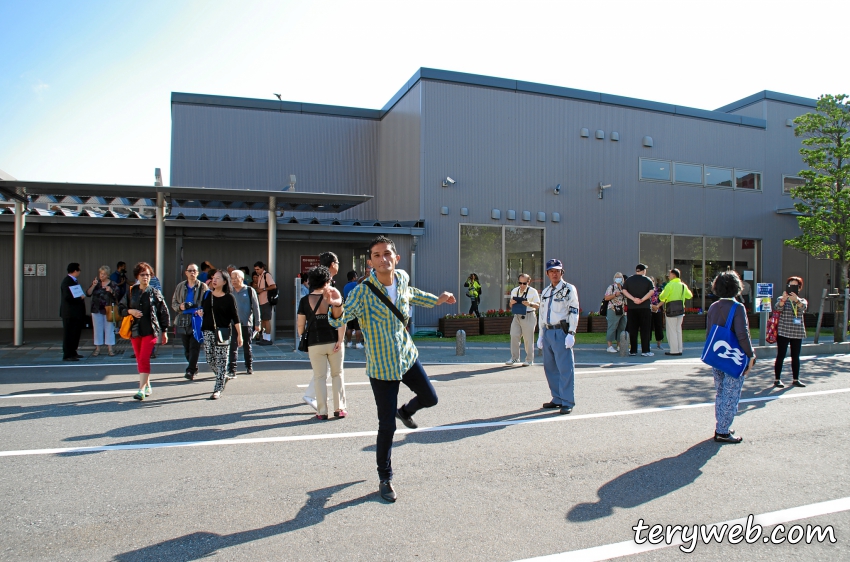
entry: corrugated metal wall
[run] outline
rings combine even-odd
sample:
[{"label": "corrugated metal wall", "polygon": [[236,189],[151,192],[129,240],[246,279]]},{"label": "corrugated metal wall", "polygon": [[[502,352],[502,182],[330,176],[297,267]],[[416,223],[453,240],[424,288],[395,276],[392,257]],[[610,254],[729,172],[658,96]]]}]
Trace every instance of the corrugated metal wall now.
[{"label": "corrugated metal wall", "polygon": [[420,155],[421,117],[420,106],[421,84],[408,91],[381,121],[379,132],[379,147],[378,194],[376,198],[379,211],[378,218],[386,220],[417,220],[422,218],[420,207]]},{"label": "corrugated metal wall", "polygon": [[[277,191],[288,187],[290,174],[297,175],[296,191],[375,195],[377,188],[377,163],[378,121],[366,119],[180,104],[174,103],[172,107],[172,144],[170,185],[178,186],[265,189]],[[295,216],[307,216],[379,219],[377,204],[374,200],[341,214],[315,213],[294,213]],[[229,211],[230,216],[245,216],[246,211]]]},{"label": "corrugated metal wall", "polygon": [[[546,212],[546,255],[566,260],[567,278],[577,286],[585,312],[594,309],[611,275],[617,270],[632,271],[639,258],[639,232],[656,232],[765,239],[765,278],[780,275],[782,240],[795,234],[796,222],[774,214],[783,197],[769,187],[773,182],[766,158],[766,137],[775,133],[775,120],[770,122],[769,131],[659,113],[528,94],[431,81],[422,83],[423,171],[423,212],[427,227],[420,248],[420,286],[457,291],[458,223],[540,226],[535,217],[538,211]],[[767,185],[763,193],[756,193],[638,181],[640,157],[657,158],[762,171]],[[436,324],[437,318],[452,310],[442,309],[420,315],[418,325]],[[439,182],[448,174],[458,181],[454,187],[442,188]],[[601,182],[613,185],[600,201],[596,187]],[[644,136],[652,136],[655,145],[648,149],[641,144]],[[508,208],[518,211],[515,222],[505,219]],[[520,220],[524,209],[532,212],[531,223]],[[501,210],[501,220],[490,219],[491,209]],[[561,223],[551,223],[552,211],[561,213]],[[591,138],[581,138],[579,129],[588,127]],[[468,218],[459,216],[461,206],[470,209]],[[596,129],[604,131],[604,140],[594,139]],[[554,186],[562,183],[561,195],[553,195]],[[442,205],[450,208],[449,216],[440,215]],[[611,141],[611,132],[619,132],[619,142]]]},{"label": "corrugated metal wall", "polygon": [[732,114],[739,115],[767,120],[767,111],[766,106],[767,100],[763,100],[730,112],[728,113]]}]

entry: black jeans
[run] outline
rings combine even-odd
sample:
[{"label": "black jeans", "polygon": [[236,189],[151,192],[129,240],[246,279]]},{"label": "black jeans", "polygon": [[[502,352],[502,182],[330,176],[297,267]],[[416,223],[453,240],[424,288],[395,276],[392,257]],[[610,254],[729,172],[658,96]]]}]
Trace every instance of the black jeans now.
[{"label": "black jeans", "polygon": [[470,308],[468,312],[468,314],[473,314],[477,317],[481,316],[478,308],[480,300],[476,299],[472,299],[471,302]]},{"label": "black jeans", "polygon": [[197,366],[201,345],[195,338],[193,334],[180,334],[180,335],[184,349],[184,353],[185,357],[188,362],[187,372],[195,373],[199,370]]},{"label": "black jeans", "polygon": [[792,375],[794,380],[799,379],[800,363],[800,356],[802,339],[787,338],[777,334],[777,355],[774,367],[775,379],[779,380],[787,350],[790,343],[792,364]]},{"label": "black jeans", "polygon": [[85,318],[63,318],[63,358],[75,358],[78,354],[78,349],[82,331],[85,325]]},{"label": "black jeans", "polygon": [[[245,368],[248,369],[253,367],[252,343],[253,327],[246,325],[241,325],[241,332],[243,336],[243,351]],[[236,333],[234,326],[231,326],[231,336],[228,361],[227,370],[228,373],[235,373],[237,369],[238,355],[238,351]]]},{"label": "black jeans", "polygon": [[400,382],[405,384],[416,396],[400,408],[404,416],[411,416],[421,409],[435,406],[438,401],[436,392],[418,359],[414,364],[403,376],[401,381],[387,381],[370,378],[370,382],[376,402],[379,424],[376,446],[377,468],[380,480],[392,480],[391,452],[394,433],[396,429],[396,414],[399,386]]},{"label": "black jeans", "polygon": [[661,343],[664,338],[665,314],[662,308],[657,311],[658,312],[651,313],[652,317],[652,329],[653,327],[656,342]]},{"label": "black jeans", "polygon": [[651,351],[652,320],[652,311],[648,308],[636,308],[629,307],[627,314],[627,329],[630,339],[630,353],[637,354],[638,336],[640,332],[641,348],[641,353],[647,353]]}]

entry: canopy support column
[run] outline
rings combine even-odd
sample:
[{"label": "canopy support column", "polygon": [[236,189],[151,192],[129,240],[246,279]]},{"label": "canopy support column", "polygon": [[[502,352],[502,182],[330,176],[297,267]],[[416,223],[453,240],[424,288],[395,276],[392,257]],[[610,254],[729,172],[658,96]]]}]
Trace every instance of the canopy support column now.
[{"label": "canopy support column", "polygon": [[155,272],[161,283],[164,279],[165,238],[164,215],[165,198],[163,193],[157,193],[156,208],[156,217],[155,234],[156,238],[155,267]]},{"label": "canopy support column", "polygon": [[23,345],[23,286],[24,274],[23,270],[24,264],[24,246],[25,206],[22,201],[15,200],[14,207],[15,211],[14,220],[14,269],[13,280],[14,302],[14,323],[13,346],[19,346]]},{"label": "canopy support column", "polygon": [[[277,277],[276,270],[277,223],[276,216],[276,197],[269,197],[268,226],[268,257],[267,270],[274,280],[276,285],[279,285],[280,281]],[[270,336],[272,341],[276,341],[276,307],[272,307],[272,312],[270,326]],[[282,292],[279,289],[278,294]]]}]

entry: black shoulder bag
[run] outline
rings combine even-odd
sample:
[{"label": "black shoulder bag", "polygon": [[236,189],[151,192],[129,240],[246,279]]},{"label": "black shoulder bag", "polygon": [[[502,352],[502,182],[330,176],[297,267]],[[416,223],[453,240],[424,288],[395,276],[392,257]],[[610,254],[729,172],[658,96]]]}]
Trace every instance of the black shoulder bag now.
[{"label": "black shoulder bag", "polygon": [[[319,298],[315,306],[312,310],[312,318],[308,320],[305,329],[300,338],[298,346],[298,351],[303,352],[307,352],[309,347],[308,337],[311,326],[315,320],[317,311],[322,302],[323,298]],[[309,294],[306,296],[309,297]]]},{"label": "black shoulder bag", "polygon": [[683,316],[685,313],[684,306],[684,302],[682,298],[684,294],[684,286],[682,283],[682,289],[680,295],[680,299],[675,301],[671,301],[667,303],[665,311],[667,317],[674,317]]},{"label": "black shoulder bag", "polygon": [[[268,304],[275,307],[278,302],[279,298],[279,290],[276,288],[272,289],[267,289]],[[264,272],[264,283],[267,288],[267,285],[266,276],[268,276],[268,272]]]},{"label": "black shoulder bag", "polygon": [[404,317],[404,316],[398,309],[381,291],[368,281],[364,282],[369,288],[389,309],[399,320],[406,329],[409,319]]}]

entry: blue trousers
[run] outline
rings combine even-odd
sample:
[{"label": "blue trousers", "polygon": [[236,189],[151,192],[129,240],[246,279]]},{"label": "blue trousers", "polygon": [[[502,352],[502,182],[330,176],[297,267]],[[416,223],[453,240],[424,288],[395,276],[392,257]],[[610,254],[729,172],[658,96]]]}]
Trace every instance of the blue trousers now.
[{"label": "blue trousers", "polygon": [[546,329],[543,333],[543,361],[545,373],[552,397],[552,403],[571,408],[575,406],[574,389],[574,355],[572,349],[566,349],[564,345],[566,335],[561,329]]},{"label": "blue trousers", "polygon": [[740,398],[745,377],[735,378],[713,367],[713,370],[716,392],[715,405],[716,433],[721,434],[728,434],[738,408]]}]

